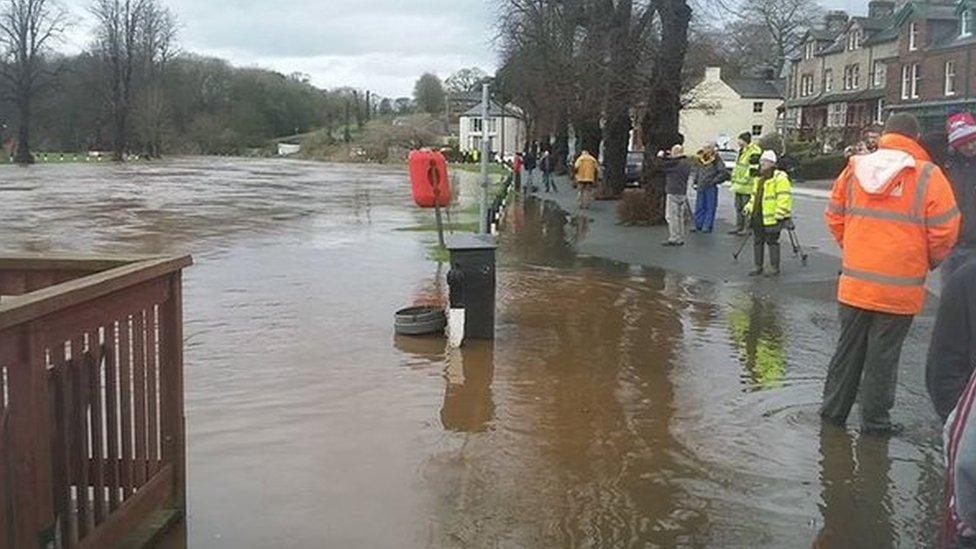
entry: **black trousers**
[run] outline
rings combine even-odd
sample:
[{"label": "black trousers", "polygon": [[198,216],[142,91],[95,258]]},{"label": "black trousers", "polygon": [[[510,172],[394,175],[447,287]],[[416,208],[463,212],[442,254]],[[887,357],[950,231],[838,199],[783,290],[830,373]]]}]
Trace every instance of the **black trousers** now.
[{"label": "black trousers", "polygon": [[837,348],[828,370],[824,388],[821,417],[836,424],[844,424],[860,392],[862,427],[870,429],[885,429],[891,425],[889,412],[894,405],[898,366],[904,341],[915,317],[908,315],[895,315],[861,309],[841,304],[840,309],[841,333]]}]

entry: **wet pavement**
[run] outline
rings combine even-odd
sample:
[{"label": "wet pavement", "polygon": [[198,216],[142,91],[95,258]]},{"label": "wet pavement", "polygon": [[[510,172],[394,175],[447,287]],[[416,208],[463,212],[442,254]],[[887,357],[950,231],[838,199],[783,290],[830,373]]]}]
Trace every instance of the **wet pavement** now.
[{"label": "wet pavement", "polygon": [[[429,223],[430,214],[413,209],[405,176],[398,169],[259,160],[185,159],[156,164],[44,166],[0,169],[0,251],[193,253],[197,264],[186,273],[186,304],[189,501],[189,547],[493,547],[550,546],[916,547],[933,545],[939,520],[942,477],[938,426],[921,381],[931,315],[919,317],[905,348],[894,415],[909,431],[891,442],[821,426],[816,414],[824,372],[838,329],[828,253],[812,271],[781,283],[750,283],[730,261],[723,240],[684,247],[682,261],[663,258],[655,229],[629,229],[617,246],[633,259],[613,262],[611,225],[594,216],[576,217],[545,200],[515,200],[507,214],[501,238],[497,340],[447,352],[442,338],[395,338],[391,313],[404,305],[443,302],[445,266],[428,260],[433,233],[400,230]],[[463,204],[473,203],[470,182],[461,191]]]}]

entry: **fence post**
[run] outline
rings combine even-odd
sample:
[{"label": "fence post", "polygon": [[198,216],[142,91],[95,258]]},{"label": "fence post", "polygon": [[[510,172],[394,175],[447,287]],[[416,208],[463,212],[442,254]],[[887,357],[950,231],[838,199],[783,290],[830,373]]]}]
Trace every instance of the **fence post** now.
[{"label": "fence post", "polygon": [[185,465],[186,459],[185,442],[183,351],[182,275],[180,270],[170,275],[169,290],[169,298],[161,307],[161,338],[165,345],[161,349],[160,373],[162,395],[161,404],[163,408],[161,412],[162,426],[162,453],[163,463],[173,464],[173,489],[172,506],[185,512]]},{"label": "fence post", "polygon": [[14,363],[8,367],[10,407],[11,458],[13,473],[14,509],[14,537],[15,547],[31,548],[44,547],[53,542],[54,527],[52,471],[50,442],[52,422],[47,370],[39,322],[35,321],[23,326],[17,339],[19,348]]}]

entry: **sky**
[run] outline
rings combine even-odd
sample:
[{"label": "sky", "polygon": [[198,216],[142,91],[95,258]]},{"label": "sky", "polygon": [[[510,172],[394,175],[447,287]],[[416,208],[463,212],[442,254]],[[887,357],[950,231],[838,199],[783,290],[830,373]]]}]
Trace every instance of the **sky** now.
[{"label": "sky", "polygon": [[[314,84],[324,88],[351,86],[372,91],[391,98],[411,96],[416,79],[425,72],[434,72],[444,79],[459,68],[476,66],[493,73],[498,62],[491,43],[495,34],[495,13],[490,0],[243,0],[162,0],[177,16],[181,25],[180,40],[183,51],[224,58],[239,66],[259,66],[284,73],[301,72],[309,74]],[[90,0],[61,0],[75,22],[62,48],[71,52],[81,51],[88,43],[92,24],[88,11]]]},{"label": "sky", "polygon": [[[239,66],[260,66],[287,74],[295,71],[310,74],[313,84],[325,88],[352,86],[393,98],[412,95],[414,82],[423,72],[433,72],[444,79],[459,68],[477,66],[492,74],[498,64],[492,42],[495,35],[495,0],[164,0],[181,22],[180,42],[184,51],[224,58]],[[79,52],[87,45],[92,24],[88,11],[91,0],[60,0],[70,12],[75,23],[65,41],[64,50]],[[866,12],[867,0],[822,0],[825,9],[843,9],[855,15]]]}]

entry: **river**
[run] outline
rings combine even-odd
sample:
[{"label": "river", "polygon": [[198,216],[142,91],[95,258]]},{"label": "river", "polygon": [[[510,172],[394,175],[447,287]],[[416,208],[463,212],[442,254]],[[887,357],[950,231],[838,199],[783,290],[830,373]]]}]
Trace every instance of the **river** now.
[{"label": "river", "polygon": [[[906,547],[933,546],[938,527],[942,484],[939,432],[921,381],[931,314],[919,318],[906,346],[895,418],[907,422],[907,434],[890,441],[821,426],[816,414],[824,373],[838,328],[829,286],[815,284],[780,292],[744,284],[719,284],[658,270],[579,256],[573,245],[588,236],[585,220],[571,220],[551,204],[529,199],[511,205],[501,239],[497,340],[446,352],[443,339],[394,337],[392,315],[401,306],[443,301],[445,268],[429,258],[433,233],[411,229],[428,224],[430,215],[413,208],[403,169],[293,161],[191,158],[148,164],[50,165],[0,169],[0,251],[193,254],[197,264],[185,273],[188,459],[188,547],[556,547],[563,546]],[[471,204],[473,186],[466,176],[461,199]]]}]

